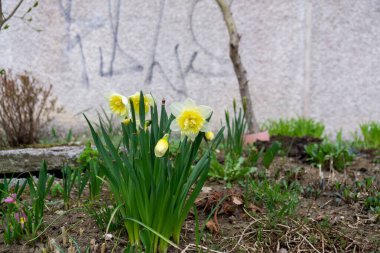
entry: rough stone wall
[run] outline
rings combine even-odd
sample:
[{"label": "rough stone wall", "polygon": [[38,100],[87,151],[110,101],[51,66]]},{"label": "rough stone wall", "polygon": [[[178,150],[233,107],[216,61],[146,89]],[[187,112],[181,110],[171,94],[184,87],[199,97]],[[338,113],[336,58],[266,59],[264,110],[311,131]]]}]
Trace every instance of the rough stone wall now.
[{"label": "rough stone wall", "polygon": [[[16,18],[10,24],[10,28],[0,33],[0,67],[21,71],[31,71],[40,81],[54,84],[54,91],[65,110],[56,123],[71,128],[86,127],[81,112],[92,112],[107,104],[103,97],[112,90],[128,95],[140,90],[153,93],[158,101],[164,96],[168,103],[190,97],[215,108],[214,127],[218,126],[224,109],[230,107],[232,99],[239,96],[237,83],[228,54],[228,35],[218,6],[211,0],[41,0],[39,7],[32,11],[33,21],[28,25]],[[380,119],[380,1],[366,0],[265,0],[233,0],[231,6],[241,36],[242,58],[247,69],[257,118],[261,123],[270,118],[290,117],[302,115],[322,120],[330,133],[343,128],[348,133],[355,130],[360,122]],[[20,14],[34,3],[30,0],[25,0]],[[6,1],[6,9],[15,1]]]}]

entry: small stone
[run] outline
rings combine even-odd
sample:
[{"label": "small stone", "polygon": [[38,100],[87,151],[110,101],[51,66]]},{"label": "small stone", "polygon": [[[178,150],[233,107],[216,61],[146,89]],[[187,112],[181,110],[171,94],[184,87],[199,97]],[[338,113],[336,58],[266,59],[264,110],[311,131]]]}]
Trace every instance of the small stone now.
[{"label": "small stone", "polygon": [[113,236],[112,234],[105,234],[104,237],[106,241],[108,241],[112,240]]}]

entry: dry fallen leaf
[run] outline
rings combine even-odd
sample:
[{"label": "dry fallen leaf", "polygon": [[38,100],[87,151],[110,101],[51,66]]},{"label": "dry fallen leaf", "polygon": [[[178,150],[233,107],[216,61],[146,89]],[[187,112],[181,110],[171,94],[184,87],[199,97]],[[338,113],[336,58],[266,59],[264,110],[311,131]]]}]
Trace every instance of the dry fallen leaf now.
[{"label": "dry fallen leaf", "polygon": [[219,228],[218,227],[214,222],[215,221],[209,220],[206,224],[207,229],[213,234],[215,234],[219,232]]},{"label": "dry fallen leaf", "polygon": [[239,205],[238,206],[243,204],[243,202],[241,198],[237,196],[232,196],[232,201],[235,205]]},{"label": "dry fallen leaf", "polygon": [[252,203],[249,204],[249,209],[254,212],[263,213],[263,209],[259,207],[258,207]]},{"label": "dry fallen leaf", "polygon": [[210,187],[205,186],[203,187],[202,188],[202,192],[206,193],[207,194],[211,192],[212,190],[212,188]]}]

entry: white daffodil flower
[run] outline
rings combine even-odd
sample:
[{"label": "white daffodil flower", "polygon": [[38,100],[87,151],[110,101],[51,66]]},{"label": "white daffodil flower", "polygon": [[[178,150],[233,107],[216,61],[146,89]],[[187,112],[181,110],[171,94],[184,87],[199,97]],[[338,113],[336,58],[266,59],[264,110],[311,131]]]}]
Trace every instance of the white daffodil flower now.
[{"label": "white daffodil flower", "polygon": [[109,106],[112,112],[118,116],[123,117],[128,117],[129,115],[129,103],[127,98],[117,93],[112,93],[109,97]]},{"label": "white daffodil flower", "polygon": [[212,110],[210,107],[203,105],[196,105],[195,101],[188,98],[183,103],[175,102],[170,106],[171,112],[176,118],[171,125],[171,131],[181,131],[181,137],[187,136],[193,141],[199,132],[207,132],[208,124],[207,119],[212,115]]}]

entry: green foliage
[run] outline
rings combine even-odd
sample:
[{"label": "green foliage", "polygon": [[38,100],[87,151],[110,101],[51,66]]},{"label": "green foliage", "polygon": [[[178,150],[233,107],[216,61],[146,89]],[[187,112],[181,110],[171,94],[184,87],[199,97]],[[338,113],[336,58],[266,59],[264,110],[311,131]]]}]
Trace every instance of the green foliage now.
[{"label": "green foliage", "polygon": [[63,194],[64,190],[61,184],[57,182],[56,182],[52,185],[51,190],[51,196],[55,197],[60,196]]},{"label": "green foliage", "polygon": [[77,160],[77,161],[82,168],[87,169],[90,167],[90,162],[93,160],[97,160],[99,155],[98,151],[92,148],[91,146],[91,142],[87,142],[85,146],[85,148],[79,156]]},{"label": "green foliage", "polygon": [[378,191],[374,194],[366,197],[365,201],[365,205],[366,209],[367,209],[373,212],[377,215],[378,215],[378,218],[380,218],[380,192]]},{"label": "green foliage", "polygon": [[279,142],[274,142],[264,153],[263,149],[259,151],[253,147],[249,152],[248,157],[243,157],[241,156],[236,158],[233,154],[227,153],[224,158],[224,162],[222,163],[218,161],[215,155],[213,155],[211,160],[209,176],[216,178],[221,179],[229,183],[234,181],[244,179],[252,173],[256,172],[258,168],[256,168],[258,160],[262,157],[262,162],[264,167],[268,169],[272,163],[275,157],[278,153],[280,151],[281,145]]},{"label": "green foliage", "polygon": [[[0,200],[4,203],[0,207],[0,214],[2,226],[4,230],[4,242],[8,244],[12,243],[16,241],[20,240],[23,234],[24,226],[24,220],[20,220],[21,217],[24,218],[24,213],[20,207],[18,203],[23,192],[26,186],[26,180],[21,186],[19,180],[13,190],[14,194],[10,192],[10,185],[11,179],[4,178],[2,183],[0,185]],[[15,201],[11,203],[5,203],[5,198],[11,198]]]},{"label": "green foliage", "polygon": [[104,139],[101,124],[115,146],[119,146],[122,141],[122,129],[120,125],[121,124],[116,124],[114,123],[118,121],[117,120],[114,114],[107,113],[107,111],[102,107],[100,113],[98,110],[97,113],[99,119],[99,123],[94,123],[95,126],[101,140],[104,141]]},{"label": "green foliage", "polygon": [[315,121],[314,119],[311,119],[300,117],[294,118],[283,120],[284,119],[274,120],[270,120],[263,125],[263,129],[268,130],[271,136],[280,136],[301,137],[308,136],[310,137],[321,138],[323,134],[325,127],[323,123]]},{"label": "green foliage", "polygon": [[[230,153],[225,155],[224,164],[222,164],[217,160],[215,155],[213,155],[211,160],[209,176],[216,178],[221,179],[227,182],[234,182],[232,181],[243,179],[250,174],[256,171],[258,169],[253,165],[249,166],[245,164],[245,157],[240,157],[237,159],[233,157]],[[258,152],[257,155],[258,158]]]},{"label": "green foliage", "polygon": [[90,199],[93,200],[98,199],[100,196],[103,181],[102,180],[102,176],[100,168],[101,164],[97,161],[93,160],[90,161],[89,175],[89,183]]},{"label": "green foliage", "polygon": [[39,175],[37,183],[34,182],[33,178],[28,178],[27,180],[29,188],[30,194],[31,206],[26,206],[24,209],[27,219],[25,224],[26,230],[31,236],[31,237],[35,237],[36,234],[42,225],[43,223],[44,209],[46,198],[49,192],[54,181],[54,177],[48,175],[47,170],[47,165],[45,161],[43,161],[40,168]]},{"label": "green foliage", "polygon": [[[80,167],[76,169],[81,171],[79,173],[78,171],[76,183],[77,185],[77,198],[79,202],[80,197],[81,197],[85,187],[86,187],[87,184],[91,175],[85,170]],[[90,192],[90,197],[91,195],[91,190]]]},{"label": "green foliage", "polygon": [[360,137],[357,133],[354,137],[354,143],[353,141],[354,146],[359,147],[357,148],[376,149],[380,149],[380,123],[373,121],[371,122],[366,123],[360,125],[361,135]]},{"label": "green foliage", "polygon": [[93,205],[92,204],[88,206],[87,206],[86,210],[95,221],[97,225],[101,230],[106,231],[106,230],[108,226],[108,232],[113,232],[119,229],[123,228],[123,218],[121,214],[116,208],[114,205],[109,205],[111,204],[103,203],[105,204],[99,206]]},{"label": "green foliage", "polygon": [[[0,184],[0,201],[2,201],[6,198],[10,196],[12,193],[16,194],[16,199],[19,199],[24,191],[25,187],[26,187],[27,181],[24,181],[20,186],[20,181],[17,181],[17,182],[13,190],[11,192],[10,185],[10,184],[13,178],[7,179],[5,176]],[[5,206],[0,205],[0,213],[4,213],[4,209],[2,208]]]},{"label": "green foliage", "polygon": [[[218,133],[213,141],[209,143],[209,150],[199,160],[195,160],[200,145],[205,133],[199,133],[193,142],[185,138],[179,143],[177,155],[172,159],[168,152],[162,157],[156,157],[154,153],[155,145],[166,133],[170,133],[170,124],[174,118],[168,116],[164,104],[159,115],[156,103],[151,108],[151,123],[149,127],[144,127],[146,120],[145,110],[139,109],[139,115],[135,114],[134,106],[131,102],[132,122],[127,125],[122,125],[123,137],[122,148],[114,145],[109,134],[100,121],[101,138],[89,121],[90,129],[102,163],[105,179],[111,190],[124,220],[124,224],[127,230],[129,240],[132,245],[144,244],[145,252],[166,252],[171,238],[177,243],[179,242],[181,229],[184,222],[207,177],[210,161],[210,152],[220,143],[222,136],[222,130]],[[141,92],[139,108],[145,108],[143,95]]]},{"label": "green foliage", "polygon": [[276,141],[274,142],[273,142],[271,146],[267,149],[263,157],[263,164],[266,169],[270,169],[269,168],[273,161],[276,156],[280,150],[281,148],[281,143],[280,143]]},{"label": "green foliage", "polygon": [[293,183],[289,184],[285,181],[276,182],[266,179],[262,180],[254,180],[250,182],[250,186],[248,194],[248,198],[256,205],[263,207],[266,211],[271,219],[282,220],[285,216],[294,215],[297,205],[299,201],[299,195],[301,192],[301,188],[298,183]]},{"label": "green foliage", "polygon": [[306,154],[307,152],[308,159],[311,163],[315,165],[320,166],[325,169],[333,168],[338,171],[343,171],[350,162],[352,162],[355,156],[352,150],[348,144],[342,140],[341,132],[337,136],[335,143],[325,138],[321,144],[312,143],[305,147]]},{"label": "green foliage", "polygon": [[239,108],[239,112],[237,114],[236,102],[234,99],[233,104],[233,109],[234,113],[233,118],[230,118],[229,112],[225,110],[225,118],[227,131],[227,135],[225,139],[225,143],[224,144],[226,153],[230,154],[236,158],[242,156],[243,152],[243,140],[247,125],[243,112],[241,108]]},{"label": "green foliage", "polygon": [[82,172],[78,169],[73,168],[69,166],[65,165],[63,169],[62,168],[62,172],[63,178],[62,176],[63,190],[63,195],[64,205],[64,209],[67,210],[69,209],[69,204],[71,196],[71,192],[75,183],[79,173],[81,173]]}]

